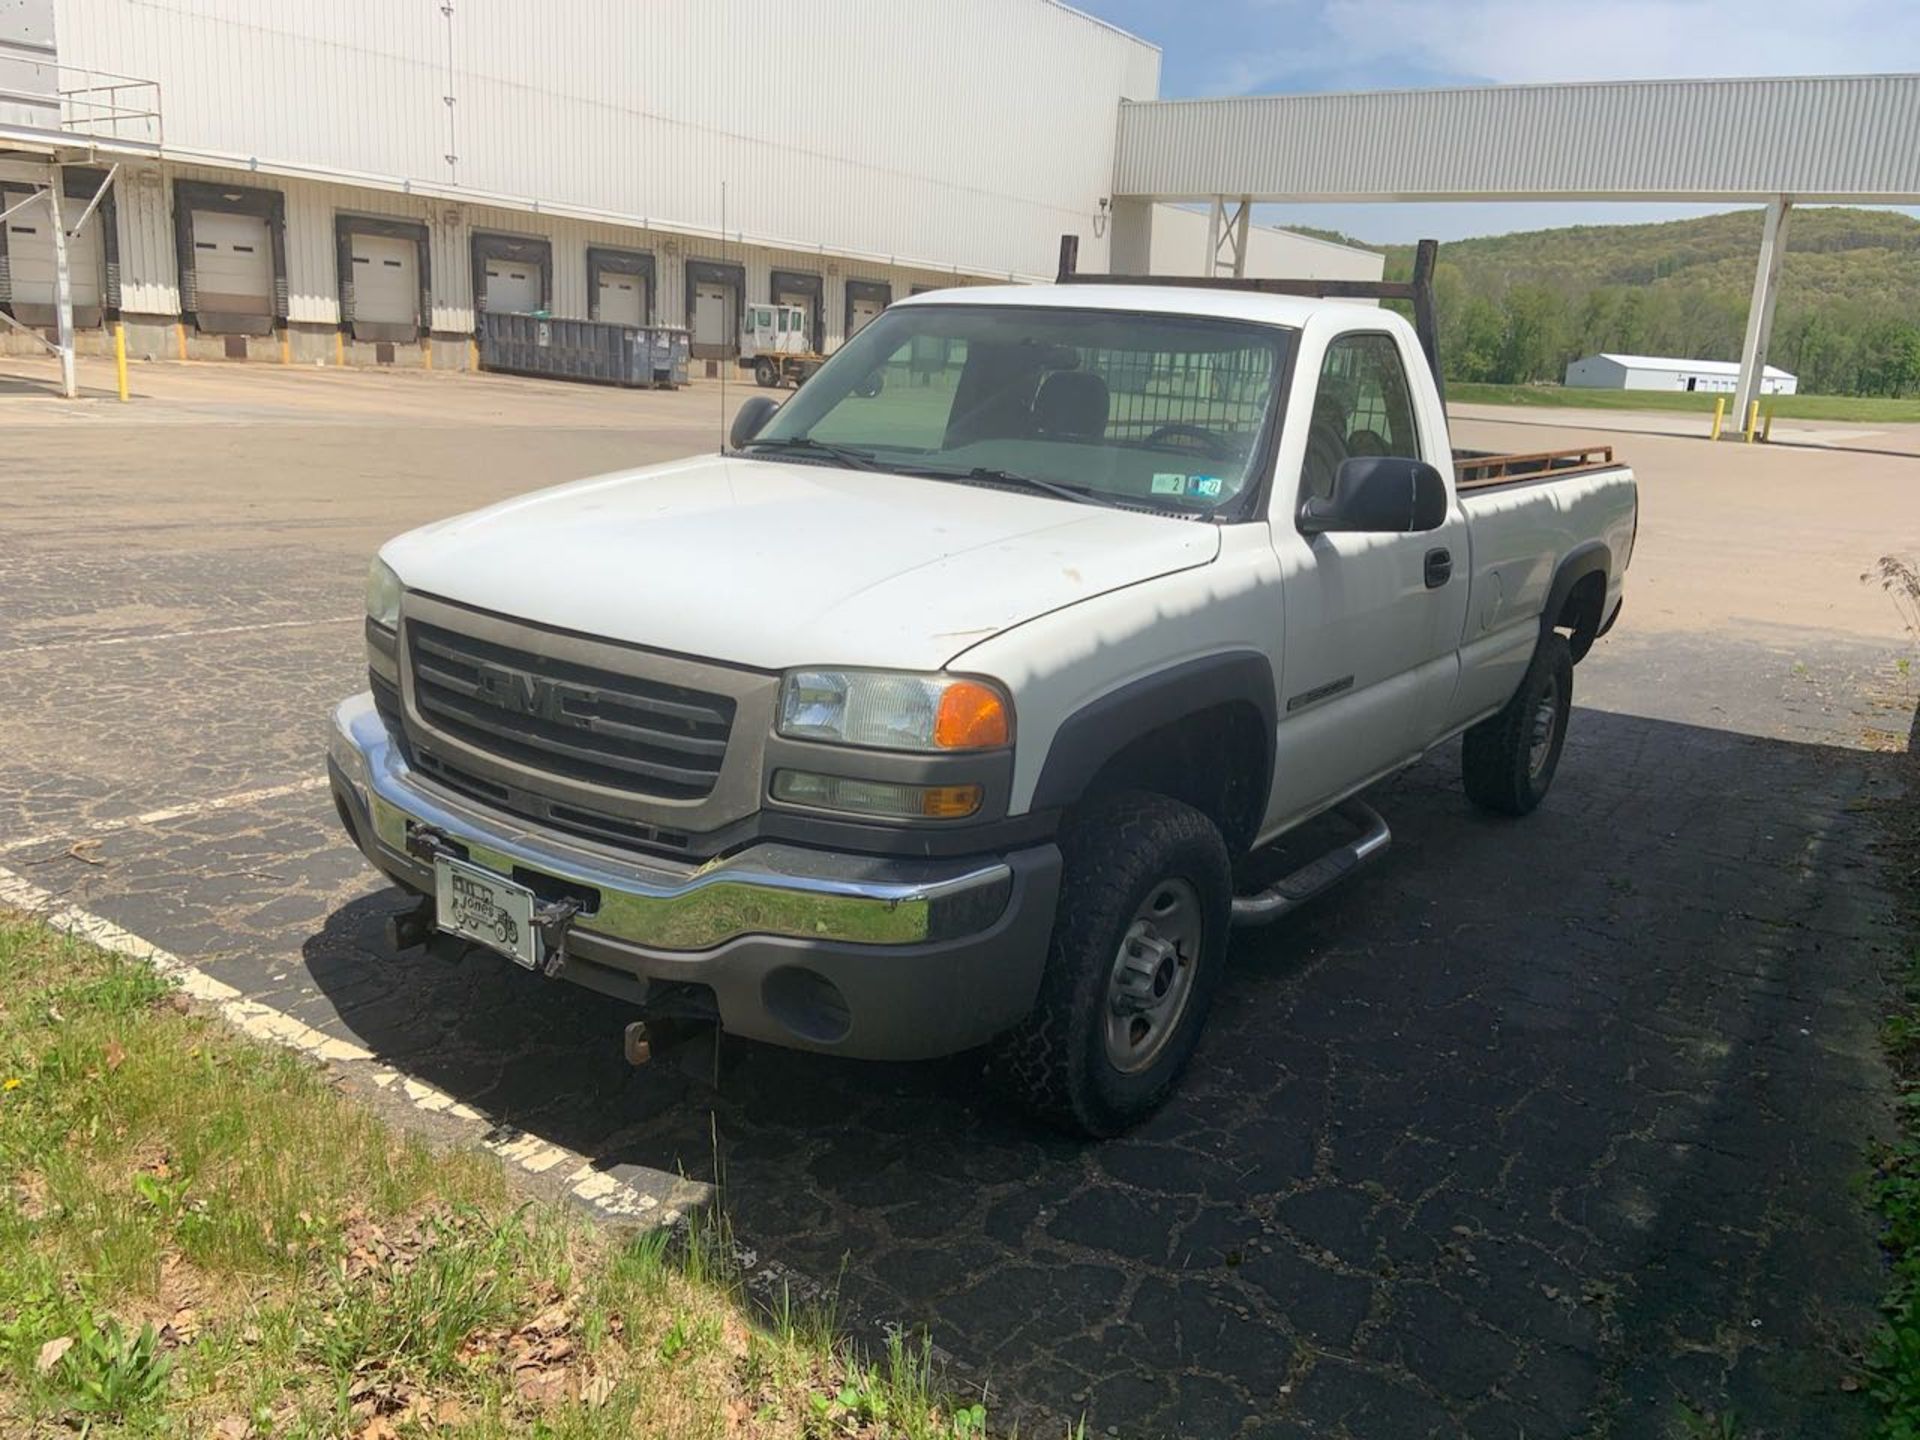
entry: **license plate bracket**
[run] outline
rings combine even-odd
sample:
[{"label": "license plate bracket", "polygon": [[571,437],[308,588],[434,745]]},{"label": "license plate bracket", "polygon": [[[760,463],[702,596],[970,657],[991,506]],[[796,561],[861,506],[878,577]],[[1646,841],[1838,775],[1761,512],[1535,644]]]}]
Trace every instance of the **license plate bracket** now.
[{"label": "license plate bracket", "polygon": [[505,956],[526,969],[538,969],[542,959],[542,934],[534,922],[536,897],[530,889],[506,877],[459,859],[441,855],[435,857],[436,923],[440,930],[469,940]]}]

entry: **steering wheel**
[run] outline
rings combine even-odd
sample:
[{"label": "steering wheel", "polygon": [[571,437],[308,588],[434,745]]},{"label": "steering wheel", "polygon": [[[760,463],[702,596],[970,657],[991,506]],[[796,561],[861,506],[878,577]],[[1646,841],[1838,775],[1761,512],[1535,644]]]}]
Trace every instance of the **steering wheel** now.
[{"label": "steering wheel", "polygon": [[1146,436],[1143,443],[1150,446],[1168,439],[1186,439],[1198,442],[1209,458],[1223,460],[1233,458],[1233,453],[1226,439],[1215,432],[1196,425],[1181,423],[1174,423],[1159,427]]}]

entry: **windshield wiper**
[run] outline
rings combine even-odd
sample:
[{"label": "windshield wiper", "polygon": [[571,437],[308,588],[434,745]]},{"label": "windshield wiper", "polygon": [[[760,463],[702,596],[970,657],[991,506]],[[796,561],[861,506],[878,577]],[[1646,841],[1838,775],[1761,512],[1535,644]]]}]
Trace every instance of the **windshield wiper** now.
[{"label": "windshield wiper", "polygon": [[1102,500],[1089,490],[1010,471],[983,466],[964,471],[934,467],[921,467],[901,472],[937,478],[1010,485],[1041,492],[1074,503],[1103,504]]},{"label": "windshield wiper", "polygon": [[796,436],[763,440],[755,439],[742,446],[742,450],[799,451],[833,458],[849,468],[864,470],[881,469],[873,452],[855,447],[820,441],[809,436]]}]

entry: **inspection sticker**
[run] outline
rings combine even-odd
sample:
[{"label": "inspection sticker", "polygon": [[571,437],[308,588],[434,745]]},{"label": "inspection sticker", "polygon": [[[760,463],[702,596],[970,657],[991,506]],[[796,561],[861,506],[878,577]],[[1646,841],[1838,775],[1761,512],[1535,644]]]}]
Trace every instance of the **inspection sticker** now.
[{"label": "inspection sticker", "polygon": [[1187,494],[1197,497],[1211,499],[1220,497],[1225,484],[1221,477],[1202,475],[1193,475],[1188,478]]},{"label": "inspection sticker", "polygon": [[1158,495],[1185,495],[1187,488],[1188,476],[1182,473],[1161,472],[1153,474],[1151,482],[1151,493]]}]

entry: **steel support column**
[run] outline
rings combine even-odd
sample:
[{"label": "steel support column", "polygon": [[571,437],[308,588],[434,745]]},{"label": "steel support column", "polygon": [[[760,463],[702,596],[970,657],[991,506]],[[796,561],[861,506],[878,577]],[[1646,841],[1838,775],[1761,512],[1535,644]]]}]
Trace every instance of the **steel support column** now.
[{"label": "steel support column", "polygon": [[1210,211],[1206,259],[1202,274],[1206,276],[1220,275],[1224,270],[1235,278],[1245,278],[1246,272],[1252,201],[1247,197],[1239,197],[1232,212],[1227,211],[1226,196],[1215,196]]},{"label": "steel support column", "polygon": [[54,254],[56,321],[63,396],[70,399],[77,397],[74,327],[69,256],[61,202],[64,180],[64,167],[56,163],[51,168],[51,182],[46,193],[51,222],[51,234]]},{"label": "steel support column", "polygon": [[1761,397],[1781,268],[1785,253],[1791,196],[1776,196],[1768,205],[1744,341],[1734,407],[1735,424],[1724,438],[1741,438],[1746,427],[1752,403]]}]

